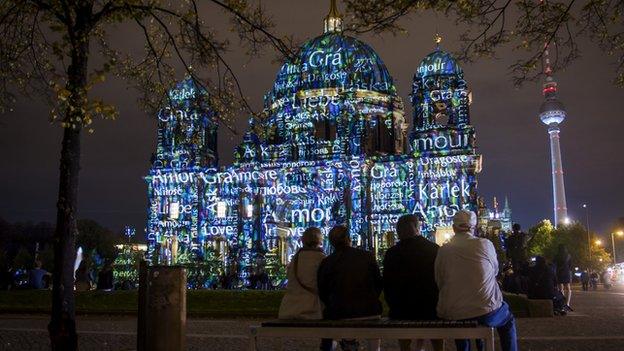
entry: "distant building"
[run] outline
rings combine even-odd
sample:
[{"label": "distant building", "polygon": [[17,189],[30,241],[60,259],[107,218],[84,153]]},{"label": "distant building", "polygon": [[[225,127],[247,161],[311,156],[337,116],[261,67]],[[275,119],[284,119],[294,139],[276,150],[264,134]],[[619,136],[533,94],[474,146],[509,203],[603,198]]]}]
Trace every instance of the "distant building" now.
[{"label": "distant building", "polygon": [[479,197],[478,204],[478,225],[480,233],[485,234],[491,234],[497,231],[507,233],[511,233],[513,224],[511,215],[512,213],[507,196],[505,197],[504,206],[500,211],[499,209],[499,205],[496,197],[493,198],[492,208],[488,207],[483,197]]}]

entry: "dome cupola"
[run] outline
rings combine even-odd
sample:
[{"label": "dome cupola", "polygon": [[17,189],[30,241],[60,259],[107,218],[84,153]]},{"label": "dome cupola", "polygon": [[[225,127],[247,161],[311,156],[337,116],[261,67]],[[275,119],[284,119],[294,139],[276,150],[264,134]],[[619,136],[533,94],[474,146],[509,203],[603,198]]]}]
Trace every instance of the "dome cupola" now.
[{"label": "dome cupola", "polygon": [[[299,49],[294,58],[282,65],[270,92],[265,95],[265,106],[260,123],[264,132],[262,137],[266,143],[264,158],[273,160],[310,159],[309,153],[315,154],[312,158],[333,158],[342,155],[357,155],[373,153],[393,154],[402,151],[407,127],[404,117],[402,103],[391,76],[381,58],[370,46],[359,40],[344,34],[342,30],[343,21],[333,0],[329,12],[324,21],[324,33],[304,43]],[[275,152],[265,151],[275,147]]]}]

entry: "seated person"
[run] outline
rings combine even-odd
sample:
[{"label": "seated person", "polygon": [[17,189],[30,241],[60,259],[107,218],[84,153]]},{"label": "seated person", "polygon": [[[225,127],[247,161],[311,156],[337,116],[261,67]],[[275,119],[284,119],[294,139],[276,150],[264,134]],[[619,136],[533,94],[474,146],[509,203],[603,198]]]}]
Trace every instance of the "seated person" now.
[{"label": "seated person", "polygon": [[[437,313],[440,318],[451,320],[474,320],[482,325],[497,328],[503,351],[518,351],[516,334],[515,319],[507,303],[503,301],[502,293],[496,279],[498,272],[498,262],[496,253],[493,243],[486,239],[474,237],[474,233],[477,222],[477,217],[473,211],[460,210],[453,218],[453,228],[455,235],[451,240],[439,249],[435,263],[435,278],[439,291]],[[470,345],[469,340],[456,340],[457,351],[470,351]],[[482,351],[483,347],[482,340],[477,340],[477,348]]]},{"label": "seated person", "polygon": [[555,294],[555,288],[556,280],[554,272],[547,264],[545,258],[541,256],[536,256],[535,266],[529,271],[529,286],[527,296],[530,299],[552,299]]},{"label": "seated person", "polygon": [[[322,260],[326,257],[320,246],[322,241],[322,234],[319,228],[311,227],[305,230],[301,238],[302,246],[293,257],[287,269],[287,277],[288,283],[286,288],[286,292],[282,300],[279,311],[278,318],[283,319],[322,319],[322,305],[318,293],[317,276],[318,268]],[[331,350],[334,342],[330,339],[322,339],[321,344],[321,350]]]},{"label": "seated person", "polygon": [[562,293],[556,289],[556,276],[553,268],[547,264],[545,258],[541,256],[536,257],[535,265],[529,272],[529,286],[527,296],[530,299],[545,299],[553,301],[553,310],[555,314],[564,315],[567,313],[565,306],[565,299]]},{"label": "seated person", "polygon": [[45,289],[46,285],[44,279],[45,276],[50,276],[51,274],[42,268],[42,262],[38,260],[35,263],[35,267],[29,271],[29,275],[28,275],[30,287],[34,289]]},{"label": "seated person", "polygon": [[293,257],[288,267],[287,272],[288,284],[286,288],[286,292],[281,303],[278,315],[280,319],[322,319],[322,305],[318,294],[317,279],[317,274],[318,268],[325,255],[320,247],[322,236],[320,229],[313,227],[309,227],[302,235],[301,240],[303,245]]},{"label": "seated person", "polygon": [[[351,247],[351,242],[348,230],[345,226],[336,226],[329,232],[329,241],[335,251],[322,261],[318,271],[318,280],[319,296],[324,305],[324,310],[323,314],[325,319],[340,320],[367,320],[380,318],[382,311],[382,306],[379,299],[382,289],[382,280],[376,260],[372,254],[363,250]],[[353,340],[344,340],[340,342],[342,350],[358,350],[358,343]],[[379,350],[379,340],[369,340],[369,350]]]},{"label": "seated person", "polygon": [[[400,241],[386,252],[384,259],[384,274],[383,278],[385,299],[389,307],[389,317],[393,319],[406,320],[437,320],[436,308],[438,297],[438,290],[434,276],[434,264],[439,246],[421,236],[418,218],[414,215],[403,215],[397,222],[396,229]],[[411,339],[399,340],[399,346],[402,351],[410,350]],[[443,340],[431,340],[434,350],[444,350]],[[422,350],[423,340],[416,340],[416,350]]]}]

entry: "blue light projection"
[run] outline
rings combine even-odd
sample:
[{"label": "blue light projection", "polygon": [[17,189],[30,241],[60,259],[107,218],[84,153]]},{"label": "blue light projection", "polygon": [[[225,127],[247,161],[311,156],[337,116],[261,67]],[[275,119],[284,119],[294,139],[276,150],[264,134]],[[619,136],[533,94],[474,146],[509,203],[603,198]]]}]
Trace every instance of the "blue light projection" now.
[{"label": "blue light projection", "polygon": [[326,234],[333,225],[346,224],[355,245],[374,252],[379,258],[394,241],[394,227],[399,216],[410,212],[423,218],[423,233],[432,240],[440,241],[440,232],[448,231],[454,212],[465,208],[476,210],[476,174],[480,171],[481,159],[476,153],[474,130],[470,124],[468,108],[469,95],[462,71],[450,55],[438,49],[424,59],[415,75],[411,99],[415,110],[409,141],[403,106],[392,79],[381,59],[367,44],[338,32],[328,32],[304,44],[294,60],[283,65],[270,92],[265,95],[263,115],[250,119],[250,125],[235,153],[234,165],[217,169],[216,124],[206,94],[188,79],[181,83],[169,94],[174,102],[159,114],[158,148],[150,174],[146,177],[150,207],[148,225],[149,255],[152,263],[202,266],[206,278],[192,286],[208,286],[215,283],[218,276],[236,276],[234,287],[243,287],[251,275],[266,270],[276,285],[283,283],[285,265],[298,248],[300,236],[308,226],[317,226]]}]

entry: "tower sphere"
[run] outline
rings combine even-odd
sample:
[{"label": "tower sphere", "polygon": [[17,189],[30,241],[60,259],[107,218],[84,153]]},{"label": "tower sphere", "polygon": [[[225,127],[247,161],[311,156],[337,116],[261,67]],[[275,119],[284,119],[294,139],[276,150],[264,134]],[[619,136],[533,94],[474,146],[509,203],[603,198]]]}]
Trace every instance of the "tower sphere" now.
[{"label": "tower sphere", "polygon": [[547,76],[544,84],[543,93],[546,98],[540,107],[539,116],[542,122],[547,125],[555,127],[559,124],[562,123],[566,116],[565,108],[561,102],[557,99],[557,84],[551,76]]}]

